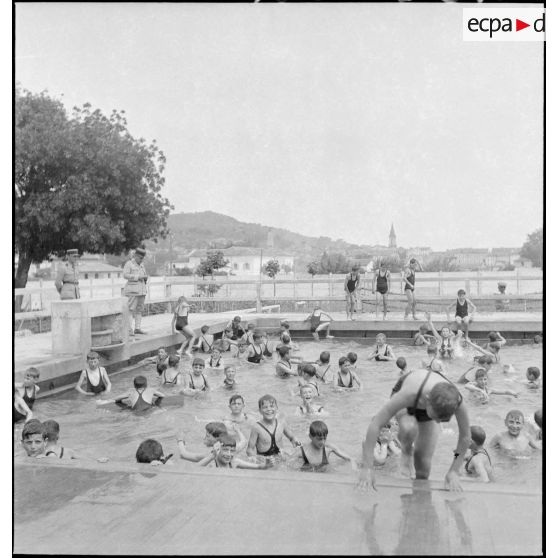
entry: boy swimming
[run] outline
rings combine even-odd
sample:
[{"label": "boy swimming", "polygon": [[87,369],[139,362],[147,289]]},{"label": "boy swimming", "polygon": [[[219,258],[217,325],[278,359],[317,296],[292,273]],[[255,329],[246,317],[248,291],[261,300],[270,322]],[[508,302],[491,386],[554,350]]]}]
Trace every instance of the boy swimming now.
[{"label": "boy swimming", "polygon": [[276,375],[281,378],[287,378],[290,376],[299,374],[291,367],[290,352],[290,348],[285,345],[278,347],[278,351],[280,358],[275,367]]},{"label": "boy swimming", "polygon": [[524,425],[524,416],[522,412],[518,410],[510,410],[505,417],[505,424],[508,430],[496,435],[490,442],[490,446],[504,451],[512,455],[524,455],[532,449],[541,449],[537,442],[523,431]]},{"label": "boy swimming", "polygon": [[46,444],[46,433],[43,425],[38,419],[31,419],[25,423],[22,432],[22,445],[28,457],[37,458],[44,457]]},{"label": "boy swimming", "polygon": [[470,475],[477,477],[483,482],[493,482],[494,478],[492,465],[490,457],[488,453],[484,447],[484,443],[486,439],[486,434],[483,428],[479,426],[471,426],[471,443],[469,449],[470,450],[466,458],[465,465],[465,472]]},{"label": "boy swimming", "polygon": [[351,370],[351,365],[349,360],[346,356],[339,359],[339,369],[336,380],[335,387],[343,389],[362,390],[363,389],[363,385],[356,373]]},{"label": "boy swimming", "polygon": [[59,445],[60,426],[55,420],[48,420],[43,422],[43,427],[45,431],[45,439],[46,443],[45,448],[45,457],[52,457],[60,459],[76,459],[77,457],[75,452],[70,448]]},{"label": "boy swimming", "polygon": [[330,354],[328,351],[324,351],[320,354],[319,359],[316,363],[317,366],[316,371],[316,377],[324,383],[331,383],[333,380],[333,372],[331,369],[330,358]]},{"label": "boy swimming", "polygon": [[490,395],[509,395],[514,397],[518,397],[518,393],[511,390],[499,390],[488,387],[488,375],[486,370],[480,367],[475,373],[475,380],[467,383],[464,387],[468,390],[477,395],[483,403],[488,403]]},{"label": "boy swimming", "polygon": [[300,415],[313,414],[323,413],[323,406],[313,403],[316,394],[314,388],[310,385],[301,385],[299,391],[302,402],[302,404],[297,407],[296,413]]},{"label": "boy swimming", "polygon": [[133,381],[134,389],[113,399],[100,400],[96,401],[98,405],[104,405],[112,402],[122,407],[137,411],[145,411],[157,404],[159,400],[165,397],[165,394],[148,387],[146,378],[140,375],[135,377]]},{"label": "boy swimming", "polygon": [[203,373],[205,366],[205,361],[199,357],[195,357],[192,362],[192,373],[187,375],[190,377],[187,380],[185,388],[181,391],[185,394],[191,395],[196,393],[209,391],[210,387],[206,377]]},{"label": "boy swimming", "polygon": [[273,459],[266,459],[262,462],[250,462],[236,457],[237,449],[237,444],[235,438],[225,433],[220,439],[211,454],[206,457],[199,462],[199,466],[212,466],[217,468],[262,469],[266,469],[273,466]]},{"label": "boy swimming", "polygon": [[[111,383],[104,367],[99,366],[99,357],[98,353],[92,351],[87,354],[87,367],[82,371],[75,388],[79,393],[89,396],[94,396],[104,392],[109,393],[111,389]],[[80,386],[86,381],[86,388],[85,390]]]},{"label": "boy swimming", "polygon": [[392,348],[387,343],[387,338],[385,334],[379,333],[376,337],[376,348],[368,357],[369,360],[384,361],[389,361],[396,360],[396,357],[394,353]]}]

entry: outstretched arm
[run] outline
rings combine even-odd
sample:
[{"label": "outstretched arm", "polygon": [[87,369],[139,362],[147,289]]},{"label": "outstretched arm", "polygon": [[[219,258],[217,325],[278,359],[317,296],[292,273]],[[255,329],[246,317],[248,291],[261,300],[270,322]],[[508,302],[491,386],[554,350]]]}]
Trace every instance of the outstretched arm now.
[{"label": "outstretched arm", "polygon": [[468,414],[463,400],[455,412],[455,416],[458,424],[459,434],[458,442],[453,461],[445,478],[445,485],[448,490],[461,491],[462,489],[459,480],[459,471],[462,466],[466,452],[470,444],[470,430]]},{"label": "outstretched arm", "polygon": [[428,318],[428,323],[431,330],[436,341],[441,342],[442,340],[441,336],[436,329],[432,322],[431,316],[432,315],[428,312],[425,313],[427,320]]}]

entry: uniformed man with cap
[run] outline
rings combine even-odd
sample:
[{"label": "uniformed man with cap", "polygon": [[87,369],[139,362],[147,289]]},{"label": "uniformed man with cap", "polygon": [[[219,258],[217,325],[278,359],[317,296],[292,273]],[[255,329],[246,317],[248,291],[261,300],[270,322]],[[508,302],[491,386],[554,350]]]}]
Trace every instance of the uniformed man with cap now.
[{"label": "uniformed man with cap", "polygon": [[66,252],[66,261],[60,263],[58,267],[55,282],[55,286],[62,300],[78,299],[80,298],[79,287],[79,272],[77,264],[78,256],[79,253],[77,249],[68,249]]},{"label": "uniformed man with cap", "polygon": [[143,248],[136,248],[132,257],[124,266],[123,271],[123,277],[128,281],[124,287],[123,294],[128,297],[128,304],[132,321],[131,328],[134,334],[143,334],[145,333],[141,328],[142,313],[147,289],[146,283],[148,278],[143,262],[146,252]]}]

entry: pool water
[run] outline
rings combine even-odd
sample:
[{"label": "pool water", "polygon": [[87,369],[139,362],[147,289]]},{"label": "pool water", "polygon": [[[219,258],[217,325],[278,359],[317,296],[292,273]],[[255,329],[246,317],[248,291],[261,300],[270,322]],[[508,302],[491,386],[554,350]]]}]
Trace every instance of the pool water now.
[{"label": "pool water", "polygon": [[[394,362],[380,362],[365,360],[374,347],[370,342],[346,340],[319,341],[300,342],[300,350],[293,354],[314,362],[324,349],[331,352],[332,370],[336,371],[338,358],[352,351],[358,354],[357,372],[365,388],[359,392],[335,390],[330,384],[320,387],[321,395],[316,401],[323,405],[328,416],[295,416],[301,398],[290,393],[296,390],[297,378],[282,379],[275,376],[275,360],[256,365],[243,362],[237,365],[237,387],[234,391],[222,389],[223,371],[206,369],[205,374],[212,388],[210,392],[184,397],[184,406],[155,409],[141,416],[118,408],[114,405],[97,406],[94,397],[85,397],[73,391],[37,401],[34,409],[36,417],[42,420],[50,418],[58,421],[61,429],[60,443],[86,455],[107,457],[112,461],[134,462],[136,449],[142,440],[153,437],[161,442],[166,453],[174,453],[175,466],[198,467],[177,458],[176,433],[183,430],[187,448],[192,451],[207,452],[203,442],[206,421],[229,417],[228,400],[233,393],[240,393],[246,401],[246,412],[259,419],[257,401],[264,393],[276,396],[280,411],[287,419],[298,440],[307,441],[309,422],[318,418],[325,421],[329,430],[328,441],[360,460],[362,442],[371,418],[385,402],[399,376],[399,372]],[[487,433],[487,444],[492,437],[505,429],[504,417],[511,408],[521,409],[527,421],[533,423],[533,413],[542,406],[542,389],[530,390],[523,382],[528,365],[542,367],[542,351],[531,346],[505,346],[500,355],[502,364],[512,364],[516,371],[504,376],[499,365],[494,366],[489,375],[489,385],[494,388],[509,389],[519,392],[519,397],[493,396],[488,404],[476,403],[467,391],[463,390],[471,424],[481,425]],[[520,484],[540,489],[542,478],[542,456],[535,450],[525,459],[515,459],[490,451],[498,482],[509,484]],[[457,423],[453,419],[442,427],[433,459],[431,479],[442,479],[448,470],[457,441]],[[159,386],[159,379],[153,364],[134,368],[112,376],[112,395],[123,393],[132,387],[133,377],[139,374],[146,375],[150,386]],[[425,348],[393,343],[396,356],[405,356],[409,369],[418,368],[426,353]],[[447,376],[455,381],[472,363],[471,354],[464,358],[446,363]],[[333,456],[331,474],[354,475],[350,465]],[[382,469],[384,474],[398,476],[397,459],[391,457]],[[282,446],[288,451],[293,451],[289,440],[283,439]],[[224,364],[239,362],[225,353]],[[18,442],[22,433],[19,426],[15,435]],[[189,370],[189,362],[185,361],[180,365]],[[174,390],[162,388],[171,395]]]}]

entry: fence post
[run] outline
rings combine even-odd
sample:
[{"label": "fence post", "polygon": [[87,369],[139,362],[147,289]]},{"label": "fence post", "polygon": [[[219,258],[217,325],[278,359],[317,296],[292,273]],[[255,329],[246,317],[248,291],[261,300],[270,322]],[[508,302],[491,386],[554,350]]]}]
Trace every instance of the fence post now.
[{"label": "fence post", "polygon": [[261,313],[262,311],[261,289],[261,282],[257,284],[256,295],[256,309],[257,313]]},{"label": "fence post", "polygon": [[111,275],[111,297],[113,298],[115,297],[114,288],[115,284],[114,277],[115,276]]},{"label": "fence post", "polygon": [[481,295],[482,293],[482,287],[481,274],[481,270],[477,271],[477,295]]},{"label": "fence post", "polygon": [[443,282],[442,284],[443,272],[441,271],[439,271],[439,285],[438,289],[439,293],[438,293],[440,296],[443,295]]},{"label": "fence post", "polygon": [[521,292],[520,283],[519,268],[516,268],[516,282],[517,294],[520,294]]}]

